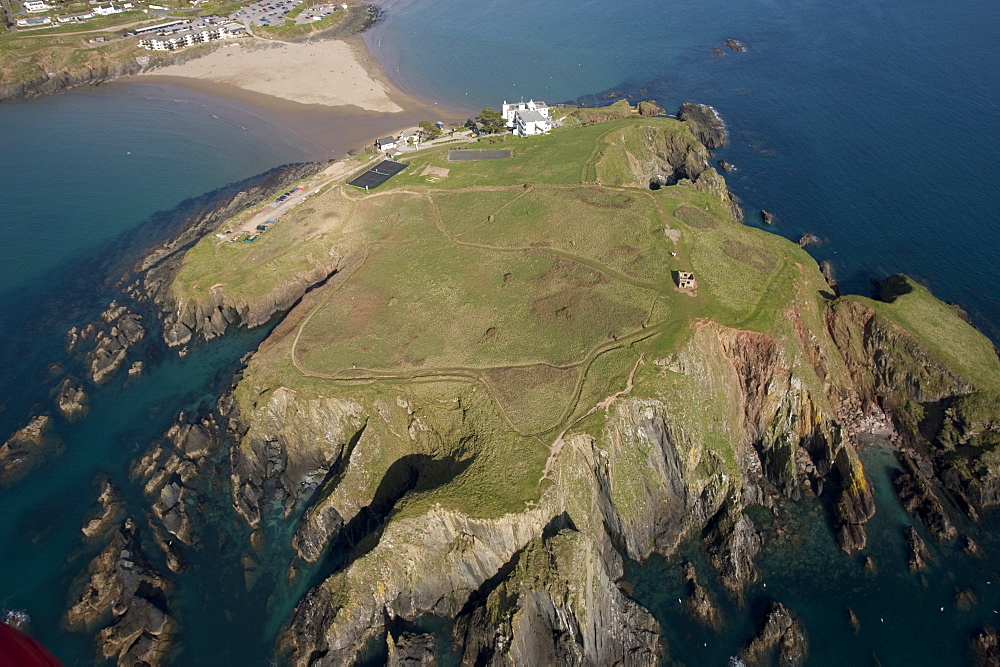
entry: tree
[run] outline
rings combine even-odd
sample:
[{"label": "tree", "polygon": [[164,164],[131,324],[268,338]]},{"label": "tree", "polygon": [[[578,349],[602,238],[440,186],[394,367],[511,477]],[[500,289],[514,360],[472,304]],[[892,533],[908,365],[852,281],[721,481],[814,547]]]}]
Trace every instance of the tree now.
[{"label": "tree", "polygon": [[425,120],[419,123],[419,127],[426,138],[432,140],[438,138],[441,134],[441,130],[434,124],[429,121]]},{"label": "tree", "polygon": [[496,111],[489,107],[483,109],[480,116],[482,132],[490,134],[504,132],[507,130],[506,123],[501,113]]}]

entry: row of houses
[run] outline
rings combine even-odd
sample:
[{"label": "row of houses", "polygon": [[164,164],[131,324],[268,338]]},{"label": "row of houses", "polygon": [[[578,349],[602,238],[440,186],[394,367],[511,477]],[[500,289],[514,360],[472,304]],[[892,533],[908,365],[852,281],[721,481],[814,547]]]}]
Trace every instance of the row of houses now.
[{"label": "row of houses", "polygon": [[[98,16],[106,16],[125,12],[134,8],[133,2],[118,3],[114,2],[93,3],[90,10],[73,14],[55,16],[55,21],[61,24],[80,22]],[[27,12],[32,13],[46,12],[54,8],[42,0],[22,0],[21,4]],[[30,17],[18,19],[16,23],[21,27],[32,27],[54,23],[52,17],[48,16],[41,17]]]},{"label": "row of houses", "polygon": [[377,149],[393,158],[405,149],[414,150],[418,148],[422,140],[422,132],[418,129],[410,129],[402,132],[398,137],[394,136],[388,136],[377,139],[375,145]]},{"label": "row of houses", "polygon": [[150,50],[167,51],[173,51],[197,44],[216,40],[237,38],[246,36],[246,28],[242,24],[231,21],[223,17],[204,17],[195,21],[189,22],[173,22],[159,26],[153,26],[144,30],[140,35],[139,46]]}]

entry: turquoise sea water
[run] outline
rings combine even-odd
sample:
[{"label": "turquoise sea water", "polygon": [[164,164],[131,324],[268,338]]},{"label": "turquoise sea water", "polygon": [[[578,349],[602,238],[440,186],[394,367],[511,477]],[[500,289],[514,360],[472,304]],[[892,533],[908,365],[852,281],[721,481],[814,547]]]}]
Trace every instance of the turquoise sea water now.
[{"label": "turquoise sea water", "polygon": [[[929,284],[939,296],[962,304],[994,340],[1000,340],[995,212],[1000,209],[1000,54],[993,47],[1000,5],[983,1],[635,0],[625,2],[399,0],[384,3],[387,18],[365,37],[389,74],[402,88],[446,107],[473,111],[523,96],[555,101],[607,102],[609,93],[656,99],[671,110],[686,99],[715,105],[729,125],[733,143],[718,154],[740,168],[727,179],[744,202],[750,225],[761,207],[778,214],[775,231],[793,238],[808,230],[830,240],[814,254],[833,261],[846,290],[867,293],[869,277],[904,271]],[[62,350],[67,327],[91,320],[112,295],[113,282],[143,244],[163,237],[197,202],[170,213],[184,201],[283,163],[317,156],[279,126],[243,107],[160,84],[128,84],[0,105],[0,219],[4,232],[0,249],[0,437],[23,425],[31,413],[52,409],[53,361],[80,372]],[[968,634],[1000,611],[1000,559],[970,559],[947,547],[939,549],[940,566],[923,578],[906,572],[900,529],[909,523],[888,486],[890,464],[876,451],[868,455],[880,507],[870,532],[879,574],[867,577],[857,560],[839,556],[818,507],[805,507],[797,541],[775,541],[759,558],[764,577],[743,608],[723,599],[728,624],[721,634],[691,624],[675,602],[681,584],[676,566],[656,561],[628,568],[636,597],[660,618],[673,655],[688,664],[723,664],[747,640],[765,598],[777,596],[805,620],[816,664],[942,664],[964,664]],[[33,632],[71,665],[91,662],[90,641],[58,627],[74,579],[95,552],[80,539],[79,527],[93,505],[97,479],[107,474],[124,489],[133,514],[141,511],[139,491],[126,481],[129,464],[183,411],[207,411],[243,355],[265,334],[258,331],[197,348],[184,360],[163,353],[149,340],[135,353],[150,365],[146,375],[128,385],[120,377],[92,393],[93,407],[86,421],[56,426],[67,447],[62,456],[12,490],[0,490],[0,609],[27,609]],[[206,534],[227,536],[193,555],[191,571],[176,579],[175,599],[183,627],[181,664],[266,664],[272,639],[302,591],[321,573],[302,572],[293,584],[285,583],[288,549],[275,548],[259,566],[260,576],[248,591],[237,559],[247,534],[231,513],[224,488],[205,508]],[[988,521],[973,533],[992,555],[1000,552],[1000,532]],[[953,597],[959,587],[972,587],[980,601],[970,613],[954,610]],[[716,56],[710,50],[730,36],[746,42],[749,51]],[[863,630],[855,637],[845,619],[848,604],[858,613]],[[274,522],[270,544],[286,543],[290,526]]]}]

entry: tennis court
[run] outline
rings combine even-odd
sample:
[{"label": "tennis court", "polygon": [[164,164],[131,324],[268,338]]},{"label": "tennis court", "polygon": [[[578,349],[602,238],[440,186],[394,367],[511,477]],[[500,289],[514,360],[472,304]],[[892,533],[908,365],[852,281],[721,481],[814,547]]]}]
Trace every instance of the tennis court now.
[{"label": "tennis court", "polygon": [[489,160],[510,158],[512,154],[512,150],[493,150],[470,149],[466,150],[450,150],[448,156],[448,161],[472,161]]},{"label": "tennis court", "polygon": [[368,170],[353,180],[348,182],[348,185],[367,190],[377,187],[382,184],[390,178],[403,170],[408,165],[389,160],[385,160]]}]

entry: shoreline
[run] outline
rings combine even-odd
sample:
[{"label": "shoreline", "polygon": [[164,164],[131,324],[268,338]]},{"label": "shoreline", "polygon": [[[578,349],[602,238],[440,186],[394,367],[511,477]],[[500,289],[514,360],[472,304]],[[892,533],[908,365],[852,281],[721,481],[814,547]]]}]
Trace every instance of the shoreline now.
[{"label": "shoreline", "polygon": [[428,104],[400,90],[390,81],[381,64],[368,49],[360,34],[348,38],[299,43],[260,44],[247,48],[239,43],[218,49],[199,58],[128,77],[110,84],[120,86],[167,85],[196,96],[207,106],[216,107],[213,98],[224,113],[249,116],[280,127],[294,143],[301,145],[318,160],[344,157],[349,150],[361,151],[377,138],[413,127],[423,120],[450,122],[463,122],[467,116],[461,111]]}]

